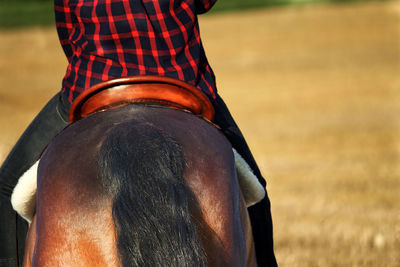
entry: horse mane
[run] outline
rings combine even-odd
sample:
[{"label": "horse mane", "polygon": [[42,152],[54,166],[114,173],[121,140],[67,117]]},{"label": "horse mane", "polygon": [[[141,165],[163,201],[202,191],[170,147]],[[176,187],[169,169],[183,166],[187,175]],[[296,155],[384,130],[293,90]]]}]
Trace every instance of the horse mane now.
[{"label": "horse mane", "polygon": [[113,198],[112,214],[115,227],[118,252],[122,266],[207,266],[206,255],[197,235],[197,230],[189,211],[197,202],[195,196],[183,181],[184,159],[181,147],[176,140],[149,123],[126,122],[115,126],[108,133],[101,146],[99,153],[99,174],[106,192]]}]

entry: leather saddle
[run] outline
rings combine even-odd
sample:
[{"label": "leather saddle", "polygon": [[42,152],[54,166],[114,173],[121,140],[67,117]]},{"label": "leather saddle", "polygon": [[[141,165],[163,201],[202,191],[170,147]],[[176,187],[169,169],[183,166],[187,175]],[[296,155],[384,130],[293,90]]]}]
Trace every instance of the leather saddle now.
[{"label": "leather saddle", "polygon": [[212,121],[214,116],[214,109],[212,104],[205,94],[195,87],[182,81],[173,78],[148,75],[136,76],[118,78],[99,83],[83,92],[72,104],[69,115],[69,122],[72,123],[93,113],[124,106],[135,103],[145,103],[161,105],[181,110],[185,110],[197,115],[201,116],[208,121]]}]

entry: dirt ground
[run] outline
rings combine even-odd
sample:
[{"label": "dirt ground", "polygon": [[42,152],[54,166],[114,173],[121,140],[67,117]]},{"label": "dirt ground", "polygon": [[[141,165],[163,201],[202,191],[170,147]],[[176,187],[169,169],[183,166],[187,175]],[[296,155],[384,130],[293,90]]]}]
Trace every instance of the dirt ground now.
[{"label": "dirt ground", "polygon": [[[362,3],[342,5],[312,5],[209,15],[200,18],[200,27],[207,54],[216,74],[218,88],[244,133],[268,182],[267,187],[272,204],[276,256],[280,266],[400,266],[400,39],[400,2]],[[53,28],[33,28],[0,32],[0,162],[4,159],[11,147],[28,123],[50,97],[59,90],[66,63]]]}]

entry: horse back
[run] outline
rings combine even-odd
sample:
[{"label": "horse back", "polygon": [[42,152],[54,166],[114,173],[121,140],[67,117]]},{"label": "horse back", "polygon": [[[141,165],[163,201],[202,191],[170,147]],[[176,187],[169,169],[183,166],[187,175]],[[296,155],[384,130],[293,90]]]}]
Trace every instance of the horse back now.
[{"label": "horse back", "polygon": [[230,144],[220,132],[208,122],[185,112],[164,108],[133,105],[122,108],[94,114],[71,125],[55,138],[43,154],[39,167],[36,218],[34,234],[36,241],[33,251],[32,266],[81,266],[121,266],[120,257],[116,243],[116,231],[112,211],[113,199],[104,185],[99,174],[99,157],[103,143],[111,131],[120,124],[146,124],[151,125],[170,136],[181,146],[184,160],[183,179],[195,197],[190,203],[190,210],[200,233],[199,238],[202,244],[210,266],[246,266],[246,235],[250,234],[247,213],[240,195],[234,167],[234,162]]}]

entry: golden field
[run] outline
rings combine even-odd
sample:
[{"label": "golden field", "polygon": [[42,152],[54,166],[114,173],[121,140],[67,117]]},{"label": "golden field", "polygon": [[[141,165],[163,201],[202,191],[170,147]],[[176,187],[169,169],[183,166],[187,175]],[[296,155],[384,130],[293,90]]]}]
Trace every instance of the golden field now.
[{"label": "golden field", "polygon": [[[400,1],[338,5],[321,4],[205,15],[200,18],[200,27],[206,52],[215,72],[220,93],[227,103],[243,132],[268,182],[267,188],[272,204],[276,256],[280,266],[400,266]],[[59,90],[67,62],[59,45],[55,28],[31,28],[0,32],[0,163],[23,130],[50,97]]]}]

